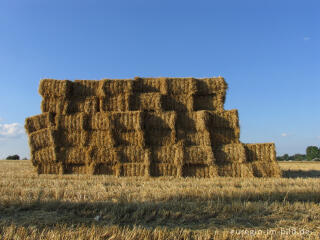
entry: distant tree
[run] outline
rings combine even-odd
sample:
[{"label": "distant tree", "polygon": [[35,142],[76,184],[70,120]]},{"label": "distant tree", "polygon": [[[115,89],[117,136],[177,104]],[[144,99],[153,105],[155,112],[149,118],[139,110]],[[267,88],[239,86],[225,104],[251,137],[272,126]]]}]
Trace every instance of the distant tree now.
[{"label": "distant tree", "polygon": [[12,155],[10,156],[9,156],[5,159],[8,160],[19,160],[20,159],[19,155]]},{"label": "distant tree", "polygon": [[289,159],[289,155],[288,154],[284,154],[282,158],[284,159],[282,160],[288,161]]},{"label": "distant tree", "polygon": [[320,158],[320,152],[318,147],[314,146],[308,146],[306,150],[306,158],[309,160],[313,160],[315,158]]},{"label": "distant tree", "polygon": [[306,159],[306,155],[302,154],[295,154],[294,156],[294,160],[299,161],[305,160]]},{"label": "distant tree", "polygon": [[28,160],[25,156],[22,160]]}]

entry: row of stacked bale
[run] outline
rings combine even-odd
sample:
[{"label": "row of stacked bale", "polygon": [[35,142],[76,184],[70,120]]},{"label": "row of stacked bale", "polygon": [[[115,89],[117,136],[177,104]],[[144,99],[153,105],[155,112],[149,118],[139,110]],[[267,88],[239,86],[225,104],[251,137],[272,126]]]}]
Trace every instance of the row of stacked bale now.
[{"label": "row of stacked bale", "polygon": [[39,92],[43,98],[41,105],[42,114],[26,119],[25,127],[28,134],[32,160],[39,173],[72,173],[109,174],[119,176],[191,176],[204,177],[227,176],[280,176],[280,171],[275,159],[275,144],[242,144],[239,140],[240,130],[237,110],[225,111],[223,107],[226,95],[227,85],[222,77],[205,79],[183,78],[141,78],[118,80],[105,79],[100,81],[78,80],[73,82],[45,79],[40,82]]}]

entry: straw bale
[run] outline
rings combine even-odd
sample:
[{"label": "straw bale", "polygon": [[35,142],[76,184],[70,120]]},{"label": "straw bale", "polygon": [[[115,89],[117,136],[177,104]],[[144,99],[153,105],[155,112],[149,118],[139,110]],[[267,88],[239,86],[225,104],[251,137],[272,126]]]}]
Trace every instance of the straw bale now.
[{"label": "straw bale", "polygon": [[56,162],[60,159],[59,154],[58,148],[54,146],[50,146],[50,147],[43,148],[39,150],[33,151],[31,151],[31,158],[33,165],[44,164],[48,163],[52,163]]},{"label": "straw bale", "polygon": [[220,145],[236,143],[240,143],[240,139],[239,141],[240,135],[240,129],[238,128],[211,128],[213,129],[209,129],[210,136],[212,145],[216,146]]},{"label": "straw bale", "polygon": [[239,122],[238,111],[235,109],[233,110],[219,112],[213,111],[205,111],[207,114],[207,124],[208,128],[235,128],[239,129]]},{"label": "straw bale", "polygon": [[60,131],[60,129],[67,130],[87,130],[88,128],[88,115],[87,115],[83,113],[75,113],[77,114],[63,115],[56,115],[55,119],[56,125]]},{"label": "straw bale", "polygon": [[253,171],[251,166],[247,164],[243,163],[230,163],[228,164],[224,164],[218,165],[218,170],[219,176],[230,177],[254,177]]},{"label": "straw bale", "polygon": [[104,97],[113,96],[122,94],[126,93],[130,94],[133,93],[133,80],[129,79],[104,79],[100,81],[99,92],[99,96]]},{"label": "straw bale", "polygon": [[112,131],[111,129],[107,130],[93,130],[88,133],[88,144],[89,146],[102,147],[110,148],[115,146],[116,144],[115,140],[113,136]]},{"label": "straw bale", "polygon": [[146,174],[146,166],[144,164],[138,163],[123,163],[125,164],[121,164],[120,169],[121,167],[120,174],[122,176],[145,176]]},{"label": "straw bale", "polygon": [[94,164],[104,163],[112,165],[115,165],[120,162],[120,157],[118,153],[114,148],[106,147],[100,147],[102,148],[95,147],[91,146],[93,147],[90,147],[87,153],[87,164],[96,163]]},{"label": "straw bale", "polygon": [[62,163],[47,163],[45,164],[41,164],[37,165],[37,173],[40,174],[63,174],[64,172],[64,168]]},{"label": "straw bale", "polygon": [[122,145],[125,146],[135,146],[144,147],[145,145],[145,139],[144,132],[142,131],[135,130],[131,131],[124,131],[126,132],[118,131],[113,131],[113,135],[115,142],[116,146]]},{"label": "straw bale", "polygon": [[116,150],[119,156],[119,158],[121,163],[143,163],[147,165],[150,165],[150,151],[151,150],[140,147],[134,146],[126,146],[124,147],[120,146],[122,147],[117,147]]},{"label": "straw bale", "polygon": [[228,87],[227,83],[225,82],[224,78],[220,77],[215,77],[217,78],[208,78],[198,79],[196,80],[197,90],[197,94],[202,95],[214,94],[218,92],[222,92],[225,94]]},{"label": "straw bale", "polygon": [[65,164],[63,168],[64,169],[64,173],[67,174],[87,174],[88,172],[88,167],[84,164]]},{"label": "straw bale", "polygon": [[143,121],[144,123],[144,129],[150,130],[157,129],[169,129],[174,130],[175,128],[176,123],[177,115],[175,111],[168,111],[166,112],[145,112]]},{"label": "straw bale", "polygon": [[60,98],[46,97],[42,99],[41,105],[41,109],[42,113],[50,112],[60,114],[66,114],[70,113],[70,101],[62,98]]},{"label": "straw bale", "polygon": [[160,163],[155,163],[157,164],[153,164],[151,168],[151,175],[154,176],[177,176],[177,166],[176,166],[172,164]]},{"label": "straw bale", "polygon": [[88,173],[94,174],[97,175],[115,175],[115,166],[111,164],[107,163],[99,163],[95,164],[91,164],[88,168]]},{"label": "straw bale", "polygon": [[211,140],[210,135],[208,131],[188,131],[178,130],[177,133],[177,140],[184,140],[186,146],[211,146]]},{"label": "straw bale", "polygon": [[97,112],[99,113],[90,114],[88,117],[88,125],[89,129],[96,130],[108,130],[112,128],[110,113],[101,112]]},{"label": "straw bale", "polygon": [[217,163],[242,163],[246,162],[246,153],[245,148],[243,144],[239,143],[240,144],[228,144],[214,147],[214,152],[216,159]]},{"label": "straw bale", "polygon": [[216,167],[217,166],[212,165],[202,164],[191,164],[183,166],[183,176],[186,177],[208,178],[211,177],[209,178],[217,177],[218,175],[218,171]]},{"label": "straw bale", "polygon": [[206,111],[192,111],[188,112],[178,112],[177,115],[177,119],[176,123],[177,129],[183,130],[194,131],[203,131],[207,130],[208,115]]},{"label": "straw bale", "polygon": [[61,147],[79,146],[80,147],[87,146],[89,142],[89,135],[88,131],[82,130],[75,131],[73,130],[61,130],[57,132],[55,141],[58,146]]},{"label": "straw bale", "polygon": [[83,97],[98,96],[99,92],[100,81],[88,80],[75,80],[73,83],[73,94],[71,95],[78,97]]},{"label": "straw bale", "polygon": [[100,103],[99,104],[100,108],[100,112],[125,112],[130,110],[130,105],[132,105],[132,95],[124,93],[124,94],[119,95],[115,95],[107,96],[100,99]]},{"label": "straw bale", "polygon": [[177,139],[176,136],[176,132],[172,130],[168,129],[153,129],[151,130],[146,130],[145,133],[145,142],[147,146],[162,146],[171,145],[175,144]]},{"label": "straw bale", "polygon": [[61,161],[66,164],[86,164],[87,162],[87,153],[89,149],[86,147],[82,147],[77,146],[73,147],[61,147],[60,151],[61,155]]},{"label": "straw bale", "polygon": [[195,111],[204,110],[219,111],[223,111],[224,108],[225,98],[222,94],[212,94],[210,95],[193,95],[193,103],[194,109]]},{"label": "straw bale", "polygon": [[100,100],[96,97],[74,97],[70,99],[70,101],[68,111],[68,113],[76,113],[81,112],[89,114],[95,113],[99,111],[99,106]]},{"label": "straw bale", "polygon": [[123,112],[111,113],[110,115],[111,123],[115,130],[119,131],[123,131],[140,130],[143,128],[143,113],[140,111],[126,111],[128,112]]},{"label": "straw bale", "polygon": [[130,105],[130,110],[137,111],[135,110],[146,111],[161,111],[162,107],[162,97],[160,93],[138,93],[140,94],[133,95],[131,96]]},{"label": "straw bale", "polygon": [[47,97],[56,98],[54,97],[66,98],[70,97],[72,90],[72,82],[68,80],[59,80],[47,79],[43,79],[40,81],[39,90],[39,94],[43,97]]},{"label": "straw bale", "polygon": [[193,111],[194,109],[194,102],[193,95],[189,94],[181,94],[177,95],[162,95],[162,107],[164,110],[165,111]]},{"label": "straw bale", "polygon": [[144,78],[136,77],[133,82],[133,92],[139,93],[156,92],[164,94],[167,94],[167,87],[166,78]]},{"label": "straw bale", "polygon": [[206,164],[213,165],[215,161],[215,157],[213,152],[211,146],[200,146],[202,147],[197,146],[193,146],[191,147],[185,147],[184,160],[184,164]]},{"label": "straw bale", "polygon": [[46,128],[51,128],[52,130],[55,126],[54,115],[53,113],[44,113],[42,114],[33,116],[25,119],[25,126],[24,126],[27,133],[29,134],[36,131]]},{"label": "straw bale", "polygon": [[267,162],[274,162],[276,161],[276,157],[275,144],[273,143],[263,143],[259,144],[245,144],[245,147],[247,159],[248,162],[258,161]]},{"label": "straw bale", "polygon": [[172,164],[176,165],[183,164],[184,154],[184,148],[183,150],[182,146],[174,145],[169,145],[167,146],[162,146],[152,147],[151,150],[151,158],[153,163],[163,163]]},{"label": "straw bale", "polygon": [[167,94],[171,95],[182,94],[192,94],[196,92],[197,90],[197,84],[195,79],[193,78],[166,78],[167,90]]},{"label": "straw bale", "polygon": [[252,167],[253,173],[255,177],[281,177],[282,175],[282,173],[278,164],[276,161],[272,162],[254,161],[256,162],[249,163]]},{"label": "straw bale", "polygon": [[49,128],[40,130],[34,132],[29,135],[29,144],[31,151],[35,151],[40,149],[52,146],[55,146],[57,132],[56,131]]}]

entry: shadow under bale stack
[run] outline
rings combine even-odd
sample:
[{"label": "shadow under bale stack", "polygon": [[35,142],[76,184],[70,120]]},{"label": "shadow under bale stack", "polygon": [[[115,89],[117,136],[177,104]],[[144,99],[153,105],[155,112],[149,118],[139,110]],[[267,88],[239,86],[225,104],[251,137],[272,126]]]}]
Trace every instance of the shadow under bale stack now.
[{"label": "shadow under bale stack", "polygon": [[32,161],[39,174],[100,174],[120,176],[139,176],[214,177],[220,176],[243,177],[277,177],[282,175],[275,157],[275,147],[274,143],[256,144],[244,144],[239,141],[240,133],[239,119],[237,110],[224,110],[224,104],[226,97],[227,85],[223,77],[198,79],[192,78],[145,78],[137,77],[133,79],[104,79],[99,81],[79,80],[74,81],[45,79],[40,81],[39,92],[42,97],[41,108],[42,114],[27,118],[25,122],[25,128],[28,135]]}]

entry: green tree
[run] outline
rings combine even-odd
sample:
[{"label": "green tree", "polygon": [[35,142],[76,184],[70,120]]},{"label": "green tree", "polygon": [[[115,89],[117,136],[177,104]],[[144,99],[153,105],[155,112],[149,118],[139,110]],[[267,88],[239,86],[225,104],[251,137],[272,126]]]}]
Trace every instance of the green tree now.
[{"label": "green tree", "polygon": [[288,154],[284,154],[283,156],[283,160],[288,161],[289,159],[289,155]]},{"label": "green tree", "polygon": [[306,150],[306,158],[309,160],[311,160],[315,158],[320,158],[320,152],[318,148],[319,147],[313,146],[308,146]]},{"label": "green tree", "polygon": [[19,155],[11,155],[13,156],[9,156],[5,159],[8,160],[19,160],[20,159]]}]

